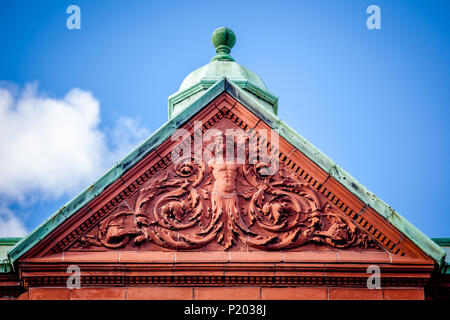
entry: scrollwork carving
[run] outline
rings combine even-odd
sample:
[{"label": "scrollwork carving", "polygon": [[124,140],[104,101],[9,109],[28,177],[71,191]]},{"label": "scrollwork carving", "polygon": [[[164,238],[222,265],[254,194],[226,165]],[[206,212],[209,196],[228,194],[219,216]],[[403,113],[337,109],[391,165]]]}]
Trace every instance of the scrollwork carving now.
[{"label": "scrollwork carving", "polygon": [[138,246],[147,241],[168,249],[181,250],[190,250],[200,248],[214,242],[220,245],[226,250],[241,242],[262,250],[287,250],[311,243],[340,248],[356,247],[367,248],[375,246],[374,241],[356,227],[354,223],[305,182],[297,177],[288,167],[281,165],[276,173],[264,177],[263,171],[269,161],[260,161],[252,164],[248,159],[241,165],[231,161],[219,162],[213,159],[206,162],[188,160],[178,164],[173,164],[159,174],[140,189],[133,208],[121,207],[112,215],[101,222],[95,233],[82,237],[77,244],[78,247],[97,246],[113,249],[129,246]]}]

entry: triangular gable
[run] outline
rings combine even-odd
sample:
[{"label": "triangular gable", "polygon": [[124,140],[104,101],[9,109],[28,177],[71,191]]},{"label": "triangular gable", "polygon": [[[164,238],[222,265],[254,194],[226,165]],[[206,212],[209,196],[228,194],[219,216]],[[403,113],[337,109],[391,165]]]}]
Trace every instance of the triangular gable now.
[{"label": "triangular gable", "polygon": [[[294,148],[284,141],[276,150],[270,141],[263,141],[260,135],[261,123],[256,117],[229,95],[222,94],[198,114],[185,126],[193,138],[195,124],[199,122],[204,125],[194,134],[199,137],[210,129],[218,130],[223,134],[230,129],[239,130],[238,138],[253,137],[268,148],[276,158],[288,154],[306,168],[301,172],[290,162],[280,163],[278,171],[268,176],[261,175],[262,161],[252,164],[248,162],[238,163],[234,158],[232,164],[225,164],[208,161],[197,162],[190,160],[175,164],[171,160],[172,150],[178,146],[178,141],[167,140],[156,149],[156,155],[167,165],[154,174],[148,173],[139,177],[139,187],[109,212],[92,229],[87,225],[86,232],[80,237],[71,239],[71,234],[66,234],[52,250],[54,254],[60,251],[137,250],[157,251],[162,250],[242,251],[257,250],[265,251],[299,249],[342,249],[346,248],[361,249],[381,249],[380,244],[366,232],[356,226],[346,214],[313,187],[317,184],[305,172],[307,165],[302,159],[296,159]],[[207,141],[200,144],[204,152],[211,142]],[[196,143],[187,138],[185,145],[191,147]],[[135,183],[125,175],[124,180],[127,184]],[[86,222],[91,218],[84,216]],[[252,134],[245,135],[244,130]]]},{"label": "triangular gable", "polygon": [[[167,153],[167,144],[175,130],[182,127],[192,131],[192,122],[196,119],[203,119],[207,127],[224,118],[245,130],[252,128],[273,128],[281,135],[279,157],[283,166],[296,174],[300,182],[305,182],[312,191],[330,203],[344,221],[351,220],[356,227],[358,235],[368,235],[378,245],[399,256],[424,257],[422,251],[439,263],[444,255],[441,249],[430,240],[393,211],[387,216],[388,207],[374,196],[367,196],[363,187],[274,115],[258,106],[258,102],[232,83],[223,78],[188,108],[161,128],[134,151],[95,183],[20,242],[10,251],[9,256],[14,261],[23,256],[28,257],[66,250],[96,227],[98,222],[109,216],[129,196],[162,170],[170,166],[170,157]],[[319,200],[322,211],[323,200]]]}]

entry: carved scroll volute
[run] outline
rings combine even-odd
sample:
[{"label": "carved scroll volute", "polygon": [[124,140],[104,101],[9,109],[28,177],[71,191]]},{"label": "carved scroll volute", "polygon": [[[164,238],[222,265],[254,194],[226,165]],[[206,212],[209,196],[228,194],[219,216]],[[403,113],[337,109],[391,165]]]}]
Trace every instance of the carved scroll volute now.
[{"label": "carved scroll volute", "polygon": [[110,217],[102,221],[96,233],[83,237],[77,245],[82,246],[101,246],[113,249],[128,246],[139,246],[146,241],[165,248],[177,250],[190,250],[204,247],[213,242],[228,250],[239,242],[263,250],[287,250],[311,243],[337,248],[358,247],[368,248],[375,245],[371,239],[355,227],[354,223],[287,167],[281,164],[279,170],[269,175],[263,174],[271,159],[252,163],[248,158],[242,165],[238,161],[218,162],[213,158],[204,162],[191,160],[173,164],[158,174],[140,189],[133,208],[121,207]]}]

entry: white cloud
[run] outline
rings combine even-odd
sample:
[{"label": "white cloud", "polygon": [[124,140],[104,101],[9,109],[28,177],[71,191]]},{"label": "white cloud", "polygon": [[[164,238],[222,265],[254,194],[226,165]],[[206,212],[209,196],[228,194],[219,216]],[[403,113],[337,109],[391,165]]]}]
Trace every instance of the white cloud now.
[{"label": "white cloud", "polygon": [[64,98],[60,100],[38,96],[35,85],[27,85],[20,97],[16,101],[8,90],[0,88],[0,194],[15,199],[20,199],[29,192],[38,191],[44,195],[57,197],[75,190],[82,184],[93,178],[103,166],[102,158],[105,154],[105,135],[98,129],[100,108],[98,101],[88,92],[77,89],[70,90]]},{"label": "white cloud", "polygon": [[[106,133],[99,128],[100,118],[100,103],[90,92],[75,88],[69,91],[62,99],[50,98],[38,93],[36,84],[27,84],[21,92],[0,83],[0,198],[3,202],[3,206],[9,202],[23,203],[23,200],[32,198],[55,199],[64,195],[73,195],[86,187],[96,179],[115,162],[128,153],[139,142],[147,137],[148,131],[131,118],[119,118],[115,127]],[[21,231],[19,222],[10,211],[8,215],[0,216],[0,236],[4,236],[6,226],[12,226],[14,230]]]},{"label": "white cloud", "polygon": [[7,208],[0,208],[0,237],[21,237],[26,235],[26,229],[22,221],[17,218],[12,211]]}]

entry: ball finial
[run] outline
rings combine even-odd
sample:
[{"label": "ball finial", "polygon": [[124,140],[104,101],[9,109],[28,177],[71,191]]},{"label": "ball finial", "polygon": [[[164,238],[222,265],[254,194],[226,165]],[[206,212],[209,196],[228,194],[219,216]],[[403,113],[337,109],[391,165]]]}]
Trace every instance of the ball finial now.
[{"label": "ball finial", "polygon": [[229,55],[232,47],[236,44],[236,36],[234,32],[230,29],[226,27],[220,27],[215,30],[212,35],[211,39],[213,44],[216,49],[217,55],[211,59],[214,60],[227,60],[234,61],[234,59]]}]

